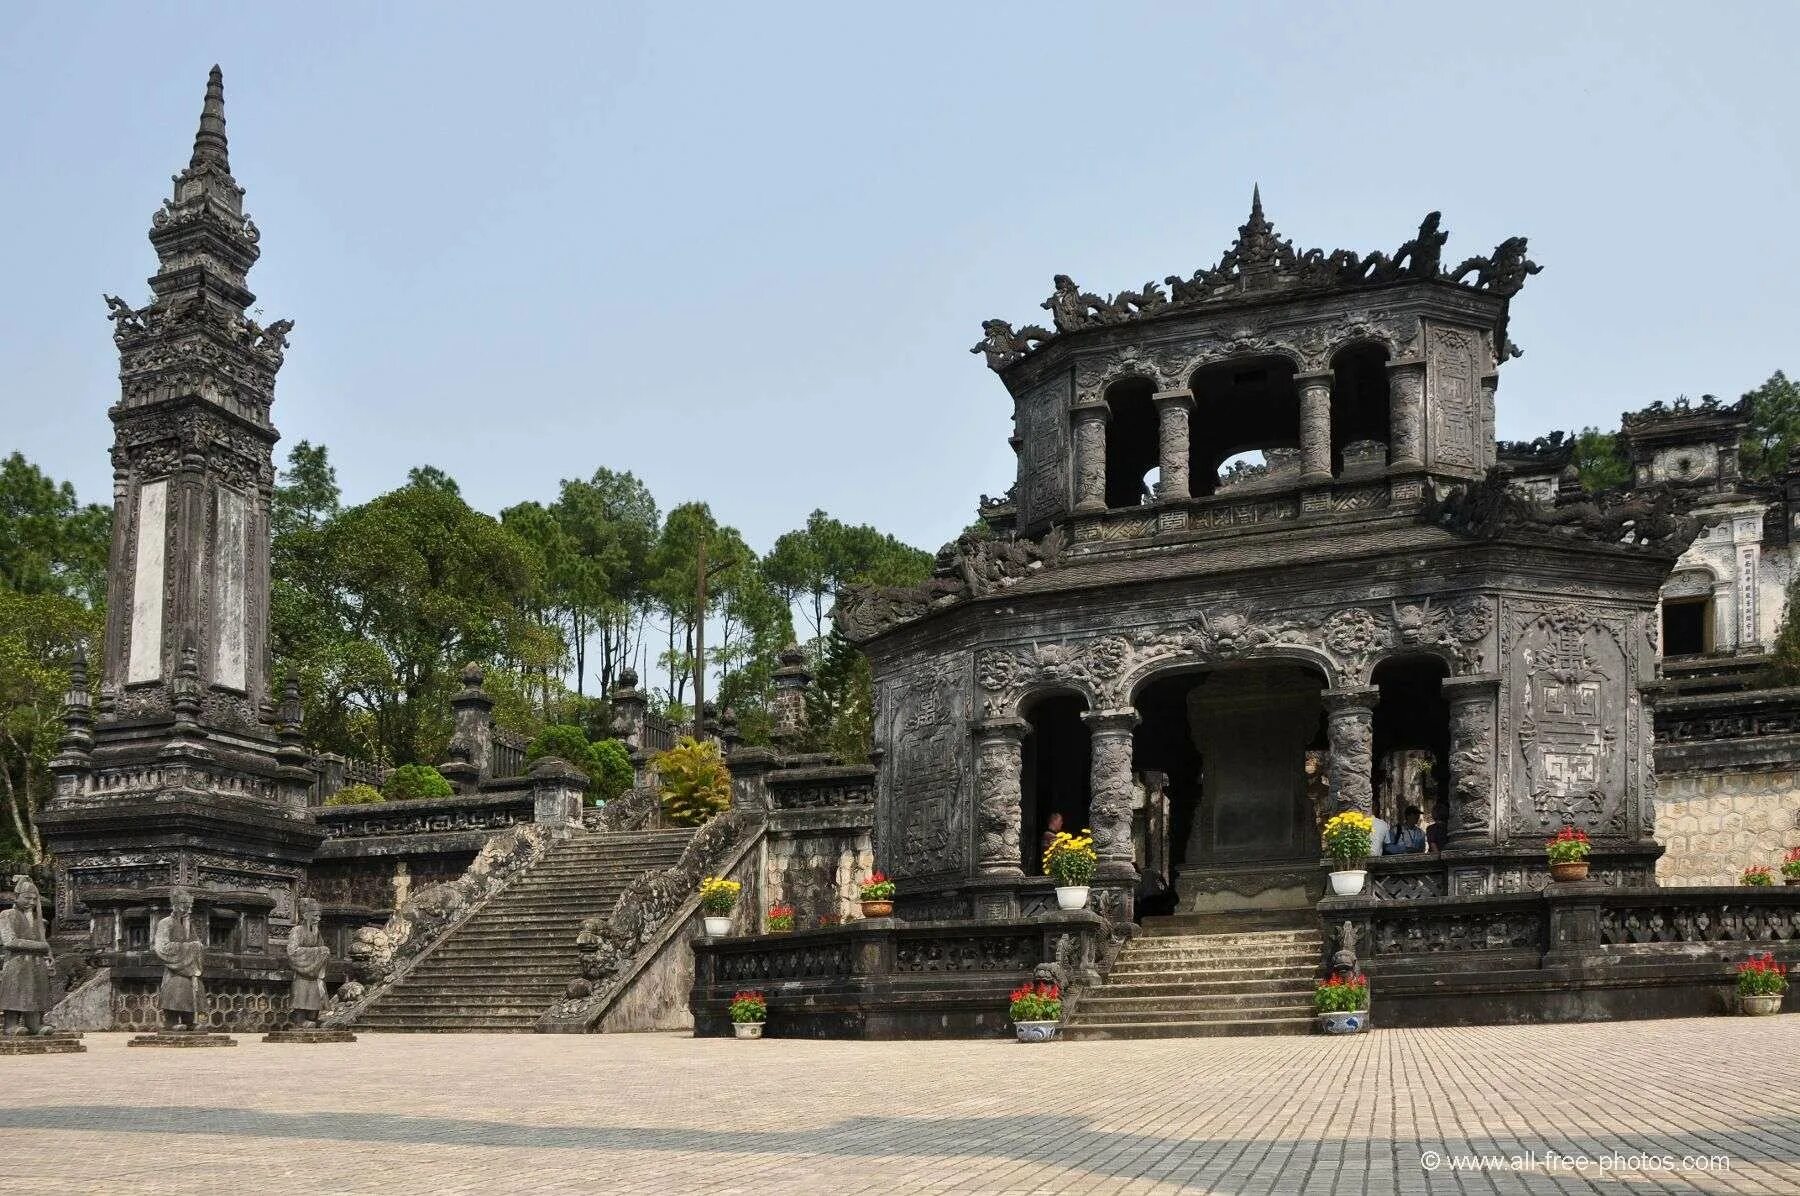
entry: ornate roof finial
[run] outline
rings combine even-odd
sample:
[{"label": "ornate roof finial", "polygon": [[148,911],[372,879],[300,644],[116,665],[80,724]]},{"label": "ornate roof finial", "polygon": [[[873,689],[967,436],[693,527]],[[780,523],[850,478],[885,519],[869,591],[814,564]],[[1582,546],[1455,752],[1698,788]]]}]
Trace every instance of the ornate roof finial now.
[{"label": "ornate roof finial", "polygon": [[189,168],[194,171],[206,164],[216,165],[223,173],[230,174],[224,108],[224,101],[221,68],[215,64],[210,71],[197,133]]},{"label": "ornate roof finial", "polygon": [[1250,222],[1254,223],[1261,222],[1267,224],[1263,211],[1262,202],[1260,198],[1260,186],[1258,182],[1253,184],[1253,195]]}]

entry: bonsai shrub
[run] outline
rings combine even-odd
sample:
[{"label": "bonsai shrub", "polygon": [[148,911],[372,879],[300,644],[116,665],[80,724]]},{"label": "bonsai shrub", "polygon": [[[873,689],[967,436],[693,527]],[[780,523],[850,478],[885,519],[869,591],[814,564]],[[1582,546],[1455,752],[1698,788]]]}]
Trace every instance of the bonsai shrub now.
[{"label": "bonsai shrub", "polygon": [[793,931],[795,923],[795,913],[792,906],[776,904],[770,907],[767,914],[768,931],[776,933]]},{"label": "bonsai shrub", "polygon": [[1369,857],[1372,848],[1373,817],[1352,809],[1335,815],[1326,822],[1321,834],[1322,842],[1327,854],[1346,871]]},{"label": "bonsai shrub", "polygon": [[717,745],[711,741],[701,742],[685,736],[674,747],[657,757],[656,766],[660,779],[661,805],[666,818],[673,826],[699,826],[729,808],[731,796],[730,776]]},{"label": "bonsai shrub", "polygon": [[1052,983],[1027,983],[1010,993],[1010,1016],[1013,1022],[1061,1020],[1062,1012],[1062,1003],[1059,986]]},{"label": "bonsai shrub", "polygon": [[1781,871],[1784,877],[1788,879],[1800,880],[1800,846],[1788,850],[1785,855],[1781,867]]},{"label": "bonsai shrub", "polygon": [[1091,830],[1084,829],[1077,835],[1058,831],[1042,855],[1045,874],[1053,876],[1061,886],[1086,886],[1092,881],[1097,865],[1097,855],[1094,849]]},{"label": "bonsai shrub", "polygon": [[716,916],[730,915],[743,885],[737,881],[710,876],[703,879],[699,887],[700,904],[705,914]]},{"label": "bonsai shrub", "polygon": [[1778,995],[1786,992],[1788,985],[1785,966],[1777,963],[1771,952],[1758,956],[1753,956],[1739,965],[1736,970],[1738,995],[1759,996]]},{"label": "bonsai shrub", "polygon": [[1554,837],[1546,840],[1547,861],[1553,864],[1578,862],[1587,858],[1591,851],[1591,844],[1587,833],[1566,824]]},{"label": "bonsai shrub", "polygon": [[388,800],[402,800],[454,797],[454,789],[434,766],[423,764],[410,764],[397,767],[383,783],[381,793]]},{"label": "bonsai shrub", "polygon": [[1320,1013],[1334,1013],[1362,1011],[1368,1009],[1368,988],[1366,978],[1360,973],[1346,977],[1336,975],[1315,985],[1315,1008]]},{"label": "bonsai shrub", "polygon": [[860,901],[886,901],[894,899],[895,884],[880,871],[875,871],[860,885]]},{"label": "bonsai shrub", "polygon": [[766,1022],[767,1006],[764,994],[759,991],[741,991],[735,994],[729,1006],[729,1016],[734,1024]]},{"label": "bonsai shrub", "polygon": [[381,792],[372,786],[365,784],[353,784],[337,791],[326,798],[323,804],[327,806],[344,806],[377,803],[385,800]]},{"label": "bonsai shrub", "polygon": [[1768,887],[1774,884],[1772,872],[1770,868],[1764,865],[1752,865],[1744,870],[1740,879],[1742,885],[1754,887]]}]

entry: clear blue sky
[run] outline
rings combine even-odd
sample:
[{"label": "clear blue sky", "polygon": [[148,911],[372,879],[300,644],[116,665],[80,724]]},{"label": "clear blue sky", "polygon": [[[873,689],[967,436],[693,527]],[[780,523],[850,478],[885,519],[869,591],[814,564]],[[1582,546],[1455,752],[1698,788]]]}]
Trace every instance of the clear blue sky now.
[{"label": "clear blue sky", "polygon": [[1544,270],[1515,302],[1514,335],[1527,354],[1503,369],[1498,428],[1509,439],[1584,422],[1615,426],[1620,410],[1681,393],[1737,396],[1776,369],[1800,370],[1800,232],[1794,224],[1800,121],[1792,77],[1800,4],[874,5],[13,4],[0,8],[0,210],[6,285],[0,288],[0,453],[16,447],[94,500],[106,499],[115,363],[101,291],[146,299],[148,221],[188,153],[209,65],[223,64],[233,166],[264,239],[252,285],[267,316],[298,321],[275,407],[284,436],[328,443],[350,500],[392,488],[415,463],[440,465],[491,512],[605,465],[645,477],[663,506],[704,497],[760,550],[818,506],[932,549],[969,522],[978,493],[1004,491],[1013,474],[1006,392],[969,350],[985,316],[1031,320],[1056,271],[1105,292],[1212,263],[1231,240],[1258,179],[1272,220],[1301,246],[1393,249],[1431,208],[1443,210],[1452,261],[1523,233]]}]

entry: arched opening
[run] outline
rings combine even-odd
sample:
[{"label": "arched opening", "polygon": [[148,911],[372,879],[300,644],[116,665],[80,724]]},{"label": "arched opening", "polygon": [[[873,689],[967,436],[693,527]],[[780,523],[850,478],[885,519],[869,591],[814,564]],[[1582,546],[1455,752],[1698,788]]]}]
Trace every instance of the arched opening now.
[{"label": "arched opening", "polygon": [[[1166,777],[1166,876],[1144,866],[1160,859],[1154,836],[1155,807],[1149,812],[1140,907],[1150,913],[1161,907],[1197,913],[1242,909],[1309,912],[1313,898],[1295,875],[1316,872],[1320,805],[1312,776],[1322,775],[1327,726],[1321,697],[1325,680],[1311,668],[1285,662],[1249,662],[1218,669],[1154,677],[1139,689],[1135,704],[1141,718],[1134,740],[1134,771],[1140,776]],[[1147,803],[1155,799],[1154,786],[1144,786]]]},{"label": "arched opening", "polygon": [[1448,672],[1445,662],[1436,656],[1418,655],[1388,659],[1376,668],[1372,678],[1380,693],[1373,720],[1374,813],[1396,831],[1405,827],[1405,811],[1411,806],[1420,810],[1420,827],[1428,832],[1435,821],[1446,824],[1432,836],[1434,843],[1448,832],[1449,707],[1441,692],[1441,682]]},{"label": "arched opening", "polygon": [[1341,350],[1332,360],[1331,418],[1332,440],[1332,474],[1340,476],[1375,472],[1385,468],[1390,437],[1387,350],[1377,343],[1364,343]]},{"label": "arched opening", "polygon": [[1190,433],[1190,492],[1196,496],[1210,495],[1224,489],[1297,479],[1300,469],[1300,410],[1293,363],[1284,357],[1252,357],[1226,362],[1200,369],[1190,383],[1196,405]]},{"label": "arched opening", "polygon": [[1158,419],[1153,399],[1155,385],[1146,379],[1131,378],[1117,382],[1107,389],[1106,400],[1110,413],[1106,434],[1106,505],[1110,508],[1137,506],[1154,498],[1154,472],[1158,470],[1160,457]]},{"label": "arched opening", "polygon": [[1022,741],[1021,867],[1027,875],[1041,875],[1044,839],[1056,814],[1061,816],[1062,829],[1076,832],[1089,826],[1091,755],[1090,731],[1081,717],[1088,705],[1078,694],[1047,694],[1029,703],[1022,713],[1030,729]]}]

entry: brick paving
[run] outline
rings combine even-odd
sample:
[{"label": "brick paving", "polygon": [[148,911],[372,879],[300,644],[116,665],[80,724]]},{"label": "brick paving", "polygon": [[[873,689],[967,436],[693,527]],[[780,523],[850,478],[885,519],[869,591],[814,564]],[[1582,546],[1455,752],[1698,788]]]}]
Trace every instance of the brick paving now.
[{"label": "brick paving", "polygon": [[[126,1035],[89,1035],[87,1054],[0,1059],[0,1191],[41,1193],[532,1192],[667,1193],[986,1193],[1688,1191],[1800,1193],[1800,1015],[1581,1026],[1380,1031],[1351,1040],[1313,1037],[1084,1042],[1028,1046],[995,1041],[878,1043],[700,1040],[684,1036],[376,1035],[338,1046],[266,1045],[247,1035],[230,1051],[126,1050]],[[1453,1170],[1457,1155],[1488,1156],[1513,1172]]]}]

